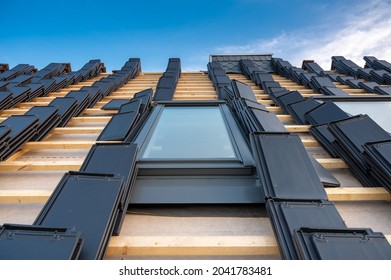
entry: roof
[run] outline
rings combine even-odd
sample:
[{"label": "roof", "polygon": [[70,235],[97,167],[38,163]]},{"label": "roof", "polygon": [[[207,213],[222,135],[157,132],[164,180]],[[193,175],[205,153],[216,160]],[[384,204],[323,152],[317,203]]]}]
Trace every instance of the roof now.
[{"label": "roof", "polygon": [[[90,149],[105,127],[118,112],[114,110],[101,110],[111,100],[122,99],[131,100],[137,92],[152,88],[155,93],[160,88],[159,98],[175,100],[216,100],[222,97],[220,89],[205,72],[181,72],[175,59],[173,68],[167,67],[165,73],[143,73],[137,61],[131,60],[123,69],[127,79],[120,75],[115,76],[117,88],[109,86],[111,73],[102,73],[103,67],[92,75],[84,75],[80,81],[47,91],[1,111],[0,119],[4,120],[10,116],[25,114],[32,106],[48,106],[55,98],[64,97],[71,91],[83,90],[95,94],[84,87],[95,87],[111,92],[89,100],[90,104],[84,104],[84,99],[77,99],[79,110],[73,109],[76,113],[71,117],[64,112],[61,116],[64,126],[50,126],[51,130],[42,130],[43,140],[16,142],[16,150],[0,163],[0,204],[0,223],[33,224],[66,171],[80,169]],[[111,236],[104,259],[135,258],[238,258],[277,259],[282,257],[279,240],[274,236],[272,223],[264,204],[246,205],[182,205],[163,207],[157,205],[141,206],[131,206],[124,217],[124,222],[118,236]],[[287,133],[297,133],[306,151],[312,156],[340,182],[341,186],[323,188],[330,201],[334,202],[337,210],[348,228],[363,227],[382,233],[391,241],[390,194],[383,185],[367,188],[363,186],[362,179],[357,179],[357,171],[352,173],[349,162],[342,158],[333,158],[309,131],[311,124],[302,124],[282,109],[280,101],[264,83],[265,75],[257,80],[238,72],[241,58],[258,61],[256,56],[232,55],[219,60],[217,56],[212,56],[212,61],[219,61],[223,68],[230,64],[237,68],[226,76],[248,85],[258,102],[283,123]],[[296,75],[287,63],[266,55],[265,62],[272,80],[288,91],[298,91],[304,99],[323,97],[324,86],[317,84],[321,80],[311,79],[306,86],[299,80],[295,80]],[[338,81],[331,81],[334,86],[350,96],[372,96],[389,87],[378,88],[359,83],[356,88]],[[334,67],[342,72],[328,71],[323,75],[332,78],[335,73],[342,77],[361,72],[348,62],[338,65],[343,59],[333,59]],[[314,64],[305,66],[317,71]],[[123,137],[130,136],[125,129]],[[168,79],[162,83],[162,75]],[[110,142],[119,142],[113,138]],[[127,123],[131,128],[134,123]]]}]

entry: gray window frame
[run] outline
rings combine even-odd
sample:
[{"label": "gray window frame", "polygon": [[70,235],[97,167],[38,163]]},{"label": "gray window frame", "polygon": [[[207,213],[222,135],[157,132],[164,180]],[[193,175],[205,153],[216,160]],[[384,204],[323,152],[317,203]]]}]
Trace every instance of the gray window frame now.
[{"label": "gray window frame", "polygon": [[[131,198],[131,205],[188,204],[235,204],[264,203],[265,198],[263,189],[256,175],[255,162],[248,143],[234,115],[224,101],[164,101],[155,103],[153,107],[134,132],[130,140],[139,145],[139,153],[137,165],[138,172]],[[156,126],[165,106],[219,106],[236,155],[237,159],[183,159],[179,160],[167,159],[139,159],[143,152]]]},{"label": "gray window frame", "polygon": [[229,108],[224,101],[165,101],[156,103],[149,116],[134,138],[134,142],[139,145],[139,156],[143,154],[165,107],[205,107],[209,106],[218,107],[221,111],[229,135],[237,158],[229,159],[195,159],[191,158],[179,159],[143,159],[139,157],[138,161],[139,175],[143,176],[148,175],[154,175],[158,176],[165,175],[223,175],[250,175],[254,173],[255,163],[253,159],[251,151],[237,124],[235,119]]}]

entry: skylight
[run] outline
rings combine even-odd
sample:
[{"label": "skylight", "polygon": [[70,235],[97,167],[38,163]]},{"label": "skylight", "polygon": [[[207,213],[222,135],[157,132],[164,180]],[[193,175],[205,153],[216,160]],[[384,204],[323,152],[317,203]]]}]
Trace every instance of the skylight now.
[{"label": "skylight", "polygon": [[143,159],[231,159],[236,158],[235,152],[224,120],[219,106],[198,106],[196,107],[165,107],[142,156]]}]

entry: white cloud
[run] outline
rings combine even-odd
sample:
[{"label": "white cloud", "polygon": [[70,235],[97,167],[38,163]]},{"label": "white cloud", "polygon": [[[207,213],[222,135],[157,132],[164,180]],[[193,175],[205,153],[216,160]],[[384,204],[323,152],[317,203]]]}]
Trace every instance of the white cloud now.
[{"label": "white cloud", "polygon": [[273,53],[275,57],[280,57],[291,62],[292,64],[300,67],[303,59],[313,59],[326,69],[330,69],[332,55],[341,55],[352,60],[361,66],[365,63],[362,59],[363,56],[368,55],[376,56],[377,58],[391,61],[391,3],[386,0],[377,0],[359,4],[354,8],[349,6],[349,10],[343,10],[339,12],[331,12],[327,18],[327,22],[321,23],[317,26],[303,30],[296,30],[289,33],[283,33],[273,38],[267,39],[256,40],[243,45],[218,47],[217,51],[223,53]]},{"label": "white cloud", "polygon": [[206,52],[202,54],[195,55],[188,57],[183,58],[185,59],[181,59],[182,71],[195,71],[206,70],[207,61],[209,61],[209,56]]}]

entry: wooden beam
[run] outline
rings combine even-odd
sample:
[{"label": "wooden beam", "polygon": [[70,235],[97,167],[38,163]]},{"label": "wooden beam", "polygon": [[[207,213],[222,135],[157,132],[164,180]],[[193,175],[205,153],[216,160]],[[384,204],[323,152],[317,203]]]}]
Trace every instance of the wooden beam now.
[{"label": "wooden beam", "polygon": [[91,116],[85,117],[87,116],[83,116],[81,117],[75,117],[71,119],[69,123],[76,123],[93,122],[102,122],[106,123],[110,120],[112,116]]},{"label": "wooden beam", "polygon": [[276,113],[283,114],[283,112],[281,108],[280,107],[268,106],[267,105],[266,109],[271,112]]},{"label": "wooden beam", "polygon": [[217,94],[213,95],[202,95],[198,94],[192,95],[182,95],[174,94],[172,101],[173,100],[208,100],[216,100],[218,99]]},{"label": "wooden beam", "polygon": [[104,128],[105,127],[63,127],[59,128],[55,128],[54,130],[52,130],[51,134],[100,134]]},{"label": "wooden beam", "polygon": [[175,91],[175,95],[183,95],[200,96],[212,96],[217,95],[217,92],[213,89],[211,90],[204,90],[199,92],[190,90],[177,90]]},{"label": "wooden beam", "polygon": [[[242,255],[246,256],[263,255],[279,255],[278,246],[274,236],[249,236],[244,236],[115,236],[110,238],[108,249],[106,256],[198,256],[235,256]],[[388,242],[391,243],[391,235],[386,235]]]},{"label": "wooden beam", "polygon": [[285,125],[285,129],[286,128],[288,132],[297,132],[295,133],[304,132],[308,132],[310,127],[312,126],[310,125]]},{"label": "wooden beam", "polygon": [[306,94],[319,95],[321,94],[316,94],[316,92],[314,90],[310,89],[299,89],[299,91],[298,89],[299,93],[303,94],[301,95]]},{"label": "wooden beam", "polygon": [[39,142],[29,142],[23,145],[23,149],[35,150],[46,149],[90,149],[92,145],[96,143],[95,141],[45,141],[41,141]]},{"label": "wooden beam", "polygon": [[[59,171],[78,170],[82,163],[82,158],[80,161],[74,160],[76,161],[51,160],[53,161],[21,161],[17,160],[13,161],[5,161],[0,163],[0,172],[11,171]],[[326,168],[348,168],[345,162],[339,159],[329,158],[322,159],[317,159],[319,163]],[[30,144],[34,146],[36,144]],[[58,145],[61,146],[61,144]]]},{"label": "wooden beam", "polygon": [[10,162],[13,161],[22,156],[28,152],[29,152],[29,149],[22,149],[20,150],[19,150],[9,157],[6,161],[6,162]]},{"label": "wooden beam", "polygon": [[366,94],[367,92],[365,90],[361,89],[345,88],[346,89],[342,89],[346,92],[352,94]]},{"label": "wooden beam", "polygon": [[147,82],[143,81],[142,83],[136,83],[125,85],[115,91],[114,93],[131,91],[134,92],[136,92],[144,90],[148,88],[156,86],[158,81],[153,81]]},{"label": "wooden beam", "polygon": [[278,119],[281,121],[291,121],[293,120],[291,116],[290,115],[286,115],[282,114],[281,115],[277,115]]},{"label": "wooden beam", "polygon": [[102,103],[104,104],[114,99],[129,99],[133,98],[133,94],[129,95],[112,95],[104,97],[101,101],[96,104],[100,104]]},{"label": "wooden beam", "polygon": [[283,87],[285,87],[290,90],[299,90],[308,89],[304,86],[298,85],[292,82],[293,83],[285,82],[280,82],[280,85]]},{"label": "wooden beam", "polygon": [[65,161],[58,160],[46,161],[6,161],[0,163],[0,172],[15,171],[61,171],[78,170],[82,164],[83,160]]},{"label": "wooden beam", "polygon": [[305,98],[317,96],[321,96],[321,94],[313,93],[302,93],[301,95]]},{"label": "wooden beam", "polygon": [[20,115],[25,113],[29,110],[26,108],[22,109],[18,108],[11,108],[13,109],[9,109],[1,111],[1,115],[2,117],[6,116],[15,115]]},{"label": "wooden beam", "polygon": [[[33,150],[48,149],[89,149],[93,144],[100,142],[98,141],[39,141],[37,142],[27,142],[27,143],[23,145],[23,149]],[[305,147],[315,147],[320,145],[316,140],[304,138],[300,140],[303,142],[303,143]],[[103,143],[120,143],[120,141],[106,141]]]},{"label": "wooden beam", "polygon": [[91,86],[92,84],[92,82],[80,82],[74,85],[69,85],[67,88],[67,89],[74,90],[80,89],[81,87],[86,86]]},{"label": "wooden beam", "polygon": [[217,96],[217,93],[215,92],[203,92],[197,93],[189,91],[176,91],[174,95],[174,96],[183,97],[183,98],[187,97],[191,100],[192,97],[198,97],[196,96],[205,97]]},{"label": "wooden beam", "polygon": [[[370,188],[358,187],[341,187],[339,188],[325,188],[326,193],[331,201],[391,201],[391,195],[388,191],[381,187]],[[42,203],[46,202],[52,193],[52,190],[0,190],[0,202],[15,203],[20,203],[33,202]]]},{"label": "wooden beam", "polygon": [[[198,85],[202,86],[204,89],[205,90],[210,91],[215,90],[213,86],[213,84],[206,82],[200,81],[202,82],[197,82],[187,81],[189,82],[179,83],[178,82],[176,89],[178,89],[180,91],[185,91],[192,90],[198,87]],[[201,90],[200,92],[202,92]]]},{"label": "wooden beam", "polygon": [[88,108],[83,111],[83,115],[88,114],[94,114],[98,116],[109,115],[117,114],[118,110],[103,110],[100,108],[101,106],[98,108]]},{"label": "wooden beam", "polygon": [[332,169],[337,168],[349,168],[349,167],[342,159],[330,158],[318,158],[316,159],[323,167]]},{"label": "wooden beam", "polygon": [[279,253],[277,244],[274,236],[117,236],[110,238],[108,249],[106,256],[191,256],[208,255],[212,256],[221,255],[227,256],[242,255],[278,255]]},{"label": "wooden beam", "polygon": [[[103,110],[99,108],[88,108],[83,111],[83,114],[99,114],[95,117],[75,117],[71,120],[74,121],[86,122],[89,121],[94,122],[98,122],[102,120],[106,121],[107,116],[98,116],[100,115],[107,114],[112,114],[117,112],[117,110]],[[25,114],[28,110],[28,108],[19,109],[17,108],[15,109],[11,109],[2,111],[1,114],[1,119],[4,119],[12,115],[20,115]]]},{"label": "wooden beam", "polygon": [[[254,90],[254,92],[257,98],[258,99],[262,98],[263,99],[267,99],[271,97],[267,94],[265,94],[263,90]],[[301,93],[302,96],[306,98],[316,96],[321,96],[321,94],[313,93],[303,93],[300,91],[304,91],[303,90],[299,90]]]},{"label": "wooden beam", "polygon": [[264,92],[260,90],[261,91],[257,91],[260,92],[255,94],[255,95],[257,99],[266,99],[266,100],[270,99],[269,95],[265,94]]},{"label": "wooden beam", "polygon": [[258,103],[261,104],[265,105],[266,106],[270,106],[275,104],[276,103],[272,100],[268,99],[257,99]]},{"label": "wooden beam", "polygon": [[338,84],[336,86],[341,89],[345,90],[346,89],[350,89],[350,86],[349,85],[345,85],[338,82]]},{"label": "wooden beam", "polygon": [[68,90],[60,90],[56,92],[54,92],[49,94],[50,97],[63,97],[70,91]]},{"label": "wooden beam", "polygon": [[34,101],[28,103],[43,102],[50,102],[56,98],[54,97],[47,96],[43,97],[38,97],[34,99]]},{"label": "wooden beam", "polygon": [[51,196],[52,192],[51,190],[0,190],[0,202],[3,203],[45,203],[48,199]]},{"label": "wooden beam", "polygon": [[356,201],[379,200],[391,200],[391,194],[385,189],[381,187],[373,188],[365,188],[361,187],[355,188],[346,188],[340,187],[342,188],[328,188],[326,189],[329,199],[333,201]]},{"label": "wooden beam", "polygon": [[301,138],[301,140],[304,146],[307,147],[316,147],[320,146],[320,144],[317,140],[305,138]]}]

